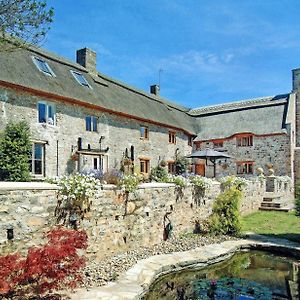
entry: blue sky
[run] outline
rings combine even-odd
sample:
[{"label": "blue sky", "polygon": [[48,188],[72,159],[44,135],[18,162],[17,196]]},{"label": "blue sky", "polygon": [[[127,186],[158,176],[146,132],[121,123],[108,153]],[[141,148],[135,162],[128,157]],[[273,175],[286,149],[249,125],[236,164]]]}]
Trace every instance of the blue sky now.
[{"label": "blue sky", "polygon": [[42,47],[75,61],[75,53],[78,48],[89,47],[97,52],[97,69],[104,74],[145,91],[149,91],[149,86],[158,82],[161,68],[161,96],[165,98],[189,107],[198,107],[232,101],[290,92],[292,79],[291,70],[300,67],[300,0],[139,0],[47,0],[48,5],[54,7],[55,11],[54,23]]}]

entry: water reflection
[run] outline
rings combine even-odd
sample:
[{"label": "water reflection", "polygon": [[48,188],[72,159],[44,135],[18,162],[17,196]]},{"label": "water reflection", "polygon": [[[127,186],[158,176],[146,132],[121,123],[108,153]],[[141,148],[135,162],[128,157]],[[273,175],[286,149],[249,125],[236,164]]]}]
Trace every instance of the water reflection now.
[{"label": "water reflection", "polygon": [[158,280],[151,288],[149,294],[143,299],[148,300],[155,300],[160,299],[164,300],[171,299],[181,300],[192,299],[260,299],[264,300],[271,299],[288,299],[289,295],[287,286],[289,282],[297,280],[297,264],[296,260],[276,255],[261,251],[238,252],[230,259],[224,262],[213,265],[207,268],[196,271],[185,271],[167,275]]}]

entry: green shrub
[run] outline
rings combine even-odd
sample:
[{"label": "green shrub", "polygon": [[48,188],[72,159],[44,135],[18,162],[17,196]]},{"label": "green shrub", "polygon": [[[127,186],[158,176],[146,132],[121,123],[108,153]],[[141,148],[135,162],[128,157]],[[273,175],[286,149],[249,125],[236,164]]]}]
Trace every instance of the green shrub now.
[{"label": "green shrub", "polygon": [[32,145],[30,141],[30,134],[29,127],[27,123],[23,121],[17,123],[9,123],[6,127],[0,139],[0,181],[30,181],[31,178],[29,168],[30,167],[29,160],[31,156]]},{"label": "green shrub", "polygon": [[158,165],[158,166],[151,169],[150,179],[157,182],[167,182],[168,178],[168,174],[165,168],[160,165]]},{"label": "green shrub", "polygon": [[189,163],[188,159],[182,156],[177,156],[174,163],[175,165],[176,174],[179,175],[183,174],[187,172],[187,168]]},{"label": "green shrub", "polygon": [[234,187],[230,187],[222,193],[218,195],[214,202],[212,210],[212,214],[209,219],[210,229],[210,233],[215,234],[226,234],[235,235],[239,233],[241,229],[240,216],[239,211],[239,207],[242,196],[242,192],[238,188]]},{"label": "green shrub", "polygon": [[297,184],[296,189],[295,207],[295,215],[299,217],[300,217],[300,184]]}]

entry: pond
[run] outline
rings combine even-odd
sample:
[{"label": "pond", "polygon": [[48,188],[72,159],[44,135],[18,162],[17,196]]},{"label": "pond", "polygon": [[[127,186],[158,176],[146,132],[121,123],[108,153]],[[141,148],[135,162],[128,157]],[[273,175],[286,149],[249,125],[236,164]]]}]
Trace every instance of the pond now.
[{"label": "pond", "polygon": [[288,281],[296,281],[297,260],[277,255],[262,251],[241,251],[228,260],[197,270],[190,270],[173,273],[160,277],[150,288],[149,293],[142,299],[147,300],[155,300],[159,299],[163,300],[210,299],[254,299],[258,300],[279,299],[288,299]]}]

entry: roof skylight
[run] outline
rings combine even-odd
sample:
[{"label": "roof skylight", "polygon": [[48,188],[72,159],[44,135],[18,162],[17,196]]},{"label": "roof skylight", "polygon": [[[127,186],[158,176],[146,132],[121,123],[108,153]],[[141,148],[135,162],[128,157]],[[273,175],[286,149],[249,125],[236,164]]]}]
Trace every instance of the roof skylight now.
[{"label": "roof skylight", "polygon": [[34,63],[39,70],[40,71],[47,75],[51,76],[55,76],[54,72],[52,70],[46,61],[40,58],[36,57],[33,56],[32,58]]},{"label": "roof skylight", "polygon": [[77,82],[83,86],[85,86],[89,88],[91,88],[89,84],[85,78],[81,73],[71,70],[72,75],[73,75]]}]

